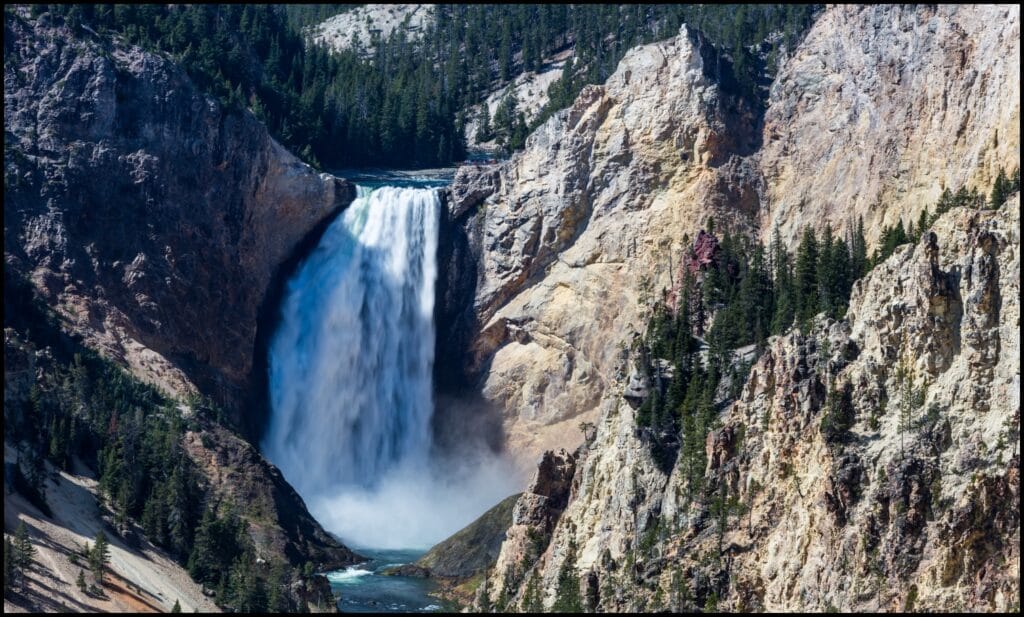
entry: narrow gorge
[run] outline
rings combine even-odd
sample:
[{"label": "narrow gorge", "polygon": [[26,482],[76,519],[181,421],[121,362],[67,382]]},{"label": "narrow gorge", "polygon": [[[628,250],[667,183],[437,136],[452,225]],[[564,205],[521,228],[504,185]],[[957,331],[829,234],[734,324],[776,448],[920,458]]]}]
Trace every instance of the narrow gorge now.
[{"label": "narrow gorge", "polygon": [[1014,612],[1020,610],[1020,86],[1020,7],[1013,5],[643,6],[528,5],[202,6],[5,6],[5,611],[468,612]]}]

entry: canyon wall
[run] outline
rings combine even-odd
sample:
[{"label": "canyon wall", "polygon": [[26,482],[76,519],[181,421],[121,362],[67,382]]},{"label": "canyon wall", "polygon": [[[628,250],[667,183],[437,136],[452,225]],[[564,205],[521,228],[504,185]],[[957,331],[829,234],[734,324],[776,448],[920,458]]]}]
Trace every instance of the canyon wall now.
[{"label": "canyon wall", "polygon": [[838,229],[862,215],[869,242],[874,242],[884,225],[895,224],[900,216],[913,221],[924,207],[933,208],[943,188],[974,187],[987,194],[1000,167],[1009,173],[1020,158],[1020,6],[1007,5],[857,6],[832,6],[823,13],[778,74],[771,89],[764,130],[764,146],[759,158],[765,184],[765,209],[760,220],[763,241],[777,225],[784,240],[796,240],[803,224],[821,225],[828,220]]},{"label": "canyon wall", "polygon": [[[259,430],[261,392],[256,348],[259,323],[296,250],[354,198],[354,187],[346,181],[315,171],[282,148],[249,112],[227,110],[193,85],[184,71],[167,58],[81,28],[75,32],[46,15],[32,19],[26,6],[5,14],[4,113],[5,137],[4,218],[5,276],[24,277],[61,320],[61,326],[84,343],[179,400],[201,392],[225,406],[234,424],[252,435]],[[217,498],[227,497],[246,508],[243,514],[260,555],[280,555],[300,568],[307,560],[330,567],[352,563],[356,557],[321,528],[277,469],[236,434],[212,424],[188,433],[184,446]],[[194,410],[182,404],[186,417]]]},{"label": "canyon wall", "polygon": [[[838,322],[820,318],[810,333],[774,337],[755,364],[738,400],[728,405],[707,440],[706,490],[688,499],[682,463],[664,474],[636,433],[634,407],[620,396],[624,382],[603,399],[603,414],[590,441],[578,452],[568,505],[555,524],[533,514],[544,491],[531,487],[517,505],[517,516],[491,577],[499,590],[503,581],[515,581],[522,600],[523,581],[536,569],[546,606],[554,604],[561,569],[568,558],[602,611],[701,609],[713,597],[719,610],[811,611],[948,610],[1011,610],[1019,600],[1019,193],[997,212],[956,208],[935,222],[932,236],[904,247],[857,284],[847,317]],[[835,431],[824,421],[828,391],[841,392],[851,420],[848,430]],[[519,539],[531,535],[551,538],[539,556]],[[561,475],[542,469],[537,474],[566,481]]]},{"label": "canyon wall", "polygon": [[543,450],[574,446],[580,442],[579,422],[597,419],[600,399],[624,365],[624,350],[645,325],[650,306],[677,283],[679,260],[697,233],[713,218],[717,229],[769,239],[775,227],[791,245],[805,224],[820,230],[827,222],[844,234],[861,217],[872,248],[885,224],[915,220],[923,207],[933,208],[943,188],[975,187],[986,194],[999,168],[1009,173],[1019,163],[1019,8],[1006,6],[882,7],[828,7],[780,67],[769,93],[764,117],[723,90],[702,58],[707,44],[685,26],[677,38],[631,50],[605,85],[587,87],[570,108],[555,115],[528,139],[525,150],[501,165],[460,168],[449,205],[476,249],[473,311],[480,330],[472,339],[468,374],[477,378],[484,397],[502,409],[509,447],[523,461],[533,461]]},{"label": "canyon wall", "polygon": [[[792,251],[804,225],[820,230],[828,223],[844,234],[861,217],[872,249],[886,224],[915,220],[947,188],[972,187],[987,195],[997,171],[1019,168],[1019,6],[870,7],[828,6],[779,69],[762,119],[727,94],[702,68],[700,38],[684,28],[676,39],[633,49],[604,86],[592,86],[528,138],[525,150],[504,164],[460,169],[449,206],[476,248],[473,314],[480,325],[466,372],[502,414],[508,447],[525,465],[546,450],[571,450],[543,457],[533,481],[517,504],[502,551],[488,576],[489,601],[526,609],[533,588],[550,609],[569,570],[580,581],[584,605],[597,610],[910,610],[1013,610],[1019,604],[1019,195],[996,211],[955,208],[856,284],[847,316],[838,322],[820,318],[809,332],[772,337],[736,398],[720,393],[718,426],[707,438],[706,490],[690,496],[679,467],[662,472],[636,429],[634,404],[624,399],[632,341],[645,327],[652,304],[678,284],[679,263],[711,216],[717,230],[768,240],[776,227]],[[851,424],[838,429],[825,416],[840,407]]]},{"label": "canyon wall", "polygon": [[688,233],[692,238],[711,215],[740,229],[753,229],[758,202],[750,168],[741,157],[753,150],[757,117],[744,103],[723,94],[706,72],[699,35],[684,28],[677,38],[631,50],[604,86],[587,86],[572,106],[555,115],[528,138],[525,150],[500,166],[463,166],[455,177],[449,208],[478,252],[470,260],[476,275],[472,310],[480,331],[469,345],[468,374],[481,381],[483,397],[503,411],[508,445],[525,466],[544,450],[579,443],[579,421],[596,419],[600,398],[623,365],[625,345],[646,325],[644,312],[661,288],[669,286]]},{"label": "canyon wall", "polygon": [[163,56],[50,22],[46,14],[38,20],[5,17],[5,263],[31,280],[42,296],[88,344],[127,367],[137,376],[177,396],[201,392],[231,409],[238,424],[255,432],[242,408],[253,385],[256,337],[261,308],[275,275],[305,237],[354,198],[354,187],[340,178],[317,173],[281,147],[249,112],[227,110],[196,88],[182,70]]}]

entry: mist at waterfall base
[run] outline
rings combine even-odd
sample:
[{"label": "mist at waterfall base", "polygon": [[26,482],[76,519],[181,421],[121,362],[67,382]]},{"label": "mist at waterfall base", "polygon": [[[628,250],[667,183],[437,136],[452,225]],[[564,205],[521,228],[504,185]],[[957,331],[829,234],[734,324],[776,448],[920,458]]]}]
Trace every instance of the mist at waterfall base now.
[{"label": "mist at waterfall base", "polygon": [[511,464],[486,448],[469,448],[470,456],[446,457],[433,451],[431,431],[435,330],[433,316],[440,200],[434,189],[385,187],[374,189],[360,187],[355,201],[332,225],[289,283],[278,327],[271,341],[268,360],[272,414],[263,448],[324,527],[352,546],[385,549],[427,548],[452,534],[516,489]]}]

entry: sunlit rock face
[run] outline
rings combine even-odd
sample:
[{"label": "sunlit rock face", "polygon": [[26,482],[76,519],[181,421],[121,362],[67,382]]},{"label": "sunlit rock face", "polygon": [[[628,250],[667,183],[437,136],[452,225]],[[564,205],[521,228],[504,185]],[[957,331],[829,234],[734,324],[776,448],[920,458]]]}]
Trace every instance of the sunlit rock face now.
[{"label": "sunlit rock face", "polygon": [[585,87],[573,105],[552,117],[528,138],[525,150],[501,166],[464,167],[454,179],[452,215],[464,217],[464,226],[477,249],[474,308],[480,328],[470,347],[469,372],[479,377],[483,396],[502,412],[509,449],[525,467],[532,466],[542,451],[578,445],[580,421],[596,419],[601,397],[624,369],[623,349],[644,325],[643,313],[661,287],[670,287],[684,249],[711,216],[745,229],[752,226],[758,203],[751,173],[741,160],[753,147],[756,113],[720,91],[701,55],[702,39],[685,26],[675,38],[630,50],[605,85]]},{"label": "sunlit rock face", "polygon": [[[987,194],[998,171],[1019,167],[1019,7],[828,7],[779,68],[762,124],[746,121],[702,70],[689,36],[631,50],[607,85],[585,89],[571,107],[549,120],[508,163],[461,171],[452,194],[479,246],[475,310],[481,324],[472,359],[483,395],[502,409],[510,446],[524,460],[579,443],[569,502],[549,536],[547,522],[511,534],[488,585],[493,603],[510,580],[508,594],[520,608],[527,582],[535,573],[545,607],[553,604],[563,564],[573,552],[584,595],[602,610],[694,609],[711,605],[732,610],[1012,610],[1019,595],[1019,400],[1019,197],[1013,197],[998,212],[953,209],[913,246],[904,246],[856,286],[844,321],[819,321],[810,335],[791,333],[771,339],[736,401],[724,406],[706,445],[709,495],[688,501],[680,470],[660,471],[636,430],[632,401],[643,396],[642,384],[629,384],[630,343],[662,288],[671,290],[684,253],[713,215],[716,228],[769,240],[776,227],[790,248],[803,226],[847,230],[861,216],[872,247],[886,224],[913,220],[947,188],[972,187]],[[842,441],[822,430],[822,413],[830,387],[850,394],[855,423]],[[714,496],[733,496],[746,507],[719,520]],[[911,420],[900,421],[900,404],[922,398]],[[532,498],[527,490],[516,511],[528,511]],[[912,374],[914,397],[900,393]],[[902,358],[911,366],[896,376]],[[677,575],[690,586],[680,593]]]}]

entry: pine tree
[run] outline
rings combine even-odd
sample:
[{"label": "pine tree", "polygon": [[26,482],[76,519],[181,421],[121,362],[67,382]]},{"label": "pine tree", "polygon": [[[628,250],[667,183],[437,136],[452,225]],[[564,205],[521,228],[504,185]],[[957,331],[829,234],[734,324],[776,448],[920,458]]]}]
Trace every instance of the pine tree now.
[{"label": "pine tree", "polygon": [[14,547],[9,538],[4,537],[4,592],[5,596],[13,589],[16,584],[18,572],[15,556]]},{"label": "pine tree", "polygon": [[817,310],[824,312],[828,315],[832,315],[839,299],[836,294],[835,268],[834,259],[834,244],[833,231],[830,224],[827,222],[819,249],[819,257],[817,265],[817,277],[818,305]]},{"label": "pine tree", "polygon": [[250,613],[265,612],[267,608],[267,598],[266,589],[263,581],[255,572],[255,559],[251,550],[247,550],[237,559],[231,569],[229,587],[230,604],[238,612],[246,612]]},{"label": "pine tree", "polygon": [[677,567],[673,573],[672,587],[674,592],[675,604],[672,611],[677,613],[688,612],[689,606],[692,601],[692,598],[687,580],[681,569]]},{"label": "pine tree", "polygon": [[905,454],[905,434],[910,429],[913,412],[915,408],[914,383],[912,368],[905,355],[900,360],[896,368],[896,378],[899,397],[899,422],[901,459]]},{"label": "pine tree", "polygon": [[834,245],[831,257],[831,278],[832,294],[835,299],[831,316],[836,319],[840,319],[845,315],[855,278],[853,271],[852,258],[851,253],[845,241],[841,237]]},{"label": "pine tree", "polygon": [[100,530],[95,537],[93,546],[88,555],[90,568],[93,574],[96,583],[102,585],[103,579],[109,560],[109,544],[104,532]]},{"label": "pine tree", "polygon": [[490,141],[493,137],[489,107],[486,101],[483,102],[479,123],[475,137],[476,141],[479,143]]},{"label": "pine tree", "polygon": [[915,243],[919,241],[931,224],[931,217],[928,209],[926,206],[920,214],[918,219],[918,223],[915,230],[916,234],[911,241]]},{"label": "pine tree", "polygon": [[524,613],[531,614],[538,614],[543,612],[543,605],[540,593],[540,585],[537,571],[535,568],[531,573],[525,589],[522,609]]},{"label": "pine tree", "polygon": [[31,566],[35,555],[35,549],[29,537],[27,527],[22,519],[17,527],[13,544],[14,552],[13,551],[16,567],[21,573],[25,573]]},{"label": "pine tree", "polygon": [[[210,504],[204,512],[203,516],[195,531],[195,539],[187,564],[190,575],[196,580],[208,584],[212,584],[219,579],[220,575],[229,570],[236,559],[242,552],[240,540],[243,523],[230,508],[223,517],[216,517],[216,505]],[[308,564],[310,572],[308,578],[312,575],[312,564]]]},{"label": "pine tree", "polygon": [[180,602],[176,599],[175,603],[171,610],[171,613],[181,613],[182,611],[180,604]]},{"label": "pine tree", "polygon": [[486,572],[480,584],[480,588],[479,595],[480,593],[479,613],[493,613],[493,608],[490,596],[490,590],[488,584],[488,578]]},{"label": "pine tree", "polygon": [[856,229],[852,237],[850,246],[851,260],[851,278],[855,280],[860,278],[867,274],[869,267],[867,245],[864,230],[863,217],[858,217]]},{"label": "pine tree", "polygon": [[86,593],[87,589],[87,585],[84,574],[84,570],[80,569],[76,580],[76,584],[78,588],[82,593]]},{"label": "pine tree", "polygon": [[496,613],[505,613],[509,612],[509,588],[510,586],[509,573],[507,570],[499,594],[498,598],[494,607]]},{"label": "pine tree", "polygon": [[752,329],[753,340],[759,347],[763,347],[768,335],[774,311],[775,293],[772,283],[772,278],[766,262],[764,247],[758,242],[754,245],[753,254],[748,271],[748,276],[752,281],[747,288],[749,296],[742,300],[747,318],[746,329]]},{"label": "pine tree", "polygon": [[1005,202],[1011,191],[1011,183],[1001,167],[993,183],[993,187],[990,195],[989,206],[992,209],[997,209]]},{"label": "pine tree", "polygon": [[268,599],[267,603],[269,612],[275,614],[291,612],[286,591],[288,582],[288,578],[285,563],[276,560],[271,568],[268,584]]},{"label": "pine tree", "polygon": [[557,581],[556,598],[551,610],[556,613],[583,613],[583,604],[580,589],[580,580],[576,568],[576,546],[571,541],[567,556],[560,569]]},{"label": "pine tree", "polygon": [[931,221],[933,221],[946,212],[954,206],[954,197],[949,188],[944,188],[936,205],[936,211]]},{"label": "pine tree", "polygon": [[806,226],[797,253],[794,269],[794,282],[796,305],[796,317],[802,330],[806,331],[811,321],[818,311],[819,306],[818,281],[817,271],[819,256],[817,239],[811,227]]},{"label": "pine tree", "polygon": [[782,334],[792,325],[796,310],[795,297],[789,255],[782,243],[777,227],[773,233],[773,238],[770,249],[772,265],[774,271],[773,284],[775,291],[775,306],[770,328],[771,334]]}]

